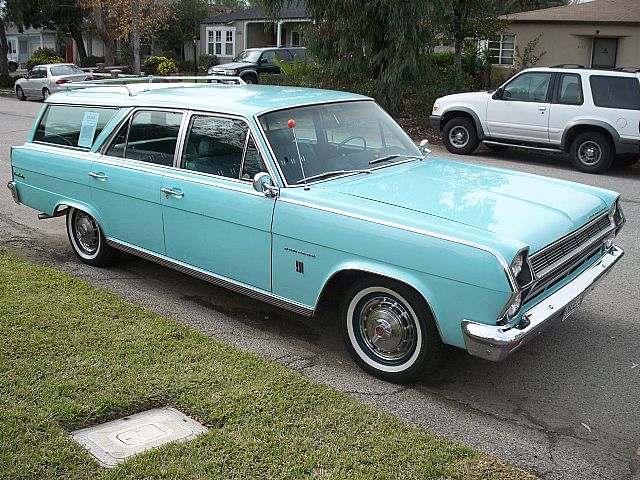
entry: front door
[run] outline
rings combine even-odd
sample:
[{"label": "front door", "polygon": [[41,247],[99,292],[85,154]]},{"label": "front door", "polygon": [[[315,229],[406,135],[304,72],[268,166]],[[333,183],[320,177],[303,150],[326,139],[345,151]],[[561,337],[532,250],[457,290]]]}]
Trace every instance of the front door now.
[{"label": "front door", "polygon": [[107,237],[156,254],[165,254],[161,200],[162,177],[173,164],[178,134],[183,114],[179,112],[155,110],[139,110],[122,126],[103,156],[96,158],[93,163],[91,171],[93,204],[99,209],[102,219],[102,227]]},{"label": "front door", "polygon": [[251,180],[257,173],[265,171],[264,164],[245,121],[237,118],[194,114],[190,119],[179,169],[166,174],[163,179],[162,199],[166,253],[171,258],[222,277],[265,290],[271,291],[271,225],[275,201],[254,190]]},{"label": "front door", "polygon": [[487,129],[492,138],[518,140],[537,143],[548,143],[549,139],[548,129],[552,73],[534,71],[521,74],[513,79],[503,87],[501,94],[492,96],[489,100],[487,108]]},{"label": "front door", "polygon": [[592,64],[592,68],[615,68],[616,63],[618,40],[617,38],[594,38],[593,41]]}]

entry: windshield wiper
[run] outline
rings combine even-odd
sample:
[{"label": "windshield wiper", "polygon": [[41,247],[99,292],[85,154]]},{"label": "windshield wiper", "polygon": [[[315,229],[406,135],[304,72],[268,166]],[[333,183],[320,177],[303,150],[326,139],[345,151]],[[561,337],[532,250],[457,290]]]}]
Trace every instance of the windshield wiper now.
[{"label": "windshield wiper", "polygon": [[351,173],[367,173],[367,174],[371,173],[371,170],[365,169],[355,169],[353,170],[339,170],[326,172],[315,175],[309,177],[303,178],[297,181],[296,184],[300,184],[309,181],[334,176]]},{"label": "windshield wiper", "polygon": [[419,159],[421,160],[425,157],[421,156],[413,155],[391,154],[393,155],[389,155],[371,160],[369,163],[370,165],[390,160],[401,157],[404,159]]}]

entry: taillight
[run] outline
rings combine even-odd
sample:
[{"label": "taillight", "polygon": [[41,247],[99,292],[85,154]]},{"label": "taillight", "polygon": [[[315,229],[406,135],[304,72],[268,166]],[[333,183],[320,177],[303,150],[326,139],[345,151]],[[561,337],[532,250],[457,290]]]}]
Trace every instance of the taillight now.
[{"label": "taillight", "polygon": [[56,81],[56,84],[60,85],[61,84],[69,83],[71,81],[67,79],[60,79]]},{"label": "taillight", "polygon": [[88,75],[85,79],[85,81],[92,81],[96,79],[94,77],[90,75],[89,77]]}]

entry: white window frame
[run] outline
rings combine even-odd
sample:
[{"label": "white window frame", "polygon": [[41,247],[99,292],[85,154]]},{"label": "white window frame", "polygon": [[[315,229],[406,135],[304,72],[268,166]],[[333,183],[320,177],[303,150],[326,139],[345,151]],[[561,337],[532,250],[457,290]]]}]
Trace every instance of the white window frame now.
[{"label": "white window frame", "polygon": [[[235,57],[235,47],[236,31],[235,27],[214,26],[216,27],[206,27],[206,50],[208,54],[220,57]],[[227,53],[229,46],[231,53]],[[218,51],[217,47],[219,47],[219,54]]]},{"label": "white window frame", "polygon": [[[491,58],[496,60],[491,62],[496,65],[507,66],[513,66],[515,59],[516,40],[517,38],[515,33],[509,33],[507,34],[502,34],[497,37],[487,41],[486,45],[492,52]],[[512,37],[512,42],[509,39],[509,43],[513,43],[513,48],[504,48],[505,37]],[[491,48],[490,43],[498,43],[498,48]],[[511,52],[511,57],[505,57],[506,52]]]}]

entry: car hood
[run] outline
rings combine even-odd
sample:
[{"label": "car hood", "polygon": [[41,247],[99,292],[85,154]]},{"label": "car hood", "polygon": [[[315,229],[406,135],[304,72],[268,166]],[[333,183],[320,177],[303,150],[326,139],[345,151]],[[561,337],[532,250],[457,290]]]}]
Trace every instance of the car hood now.
[{"label": "car hood", "polygon": [[233,63],[229,63],[217,65],[210,68],[210,70],[215,70],[219,69],[223,70],[244,69],[258,66],[254,63],[246,62],[235,62]]},{"label": "car hood", "polygon": [[451,101],[455,102],[460,101],[487,100],[488,100],[494,92],[479,91],[481,92],[470,92],[460,93],[448,95],[439,99],[440,100],[446,100],[447,102]]},{"label": "car hood", "polygon": [[428,223],[436,224],[444,219],[528,244],[532,253],[580,227],[600,214],[607,211],[616,194],[605,190],[550,178],[436,158],[430,158],[423,161],[376,170],[372,174],[347,177],[343,182],[332,182],[327,188],[345,196],[356,197],[370,203],[369,208],[384,212],[386,205],[390,209],[401,209],[404,222],[413,219],[422,223],[426,220],[420,217],[429,216]]}]

